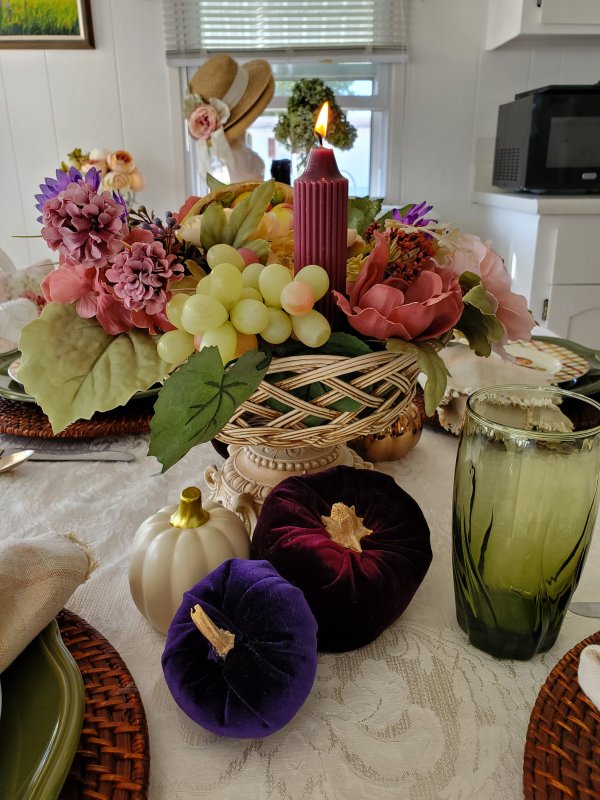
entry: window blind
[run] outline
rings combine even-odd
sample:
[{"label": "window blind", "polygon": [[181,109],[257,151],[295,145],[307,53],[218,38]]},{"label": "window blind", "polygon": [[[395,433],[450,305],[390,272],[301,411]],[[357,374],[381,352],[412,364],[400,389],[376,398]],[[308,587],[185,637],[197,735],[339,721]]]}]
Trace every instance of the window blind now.
[{"label": "window blind", "polygon": [[167,60],[173,66],[190,65],[216,52],[225,52],[237,58],[261,57],[273,61],[291,62],[313,58],[326,61],[341,61],[359,58],[375,61],[405,61],[407,52],[407,0],[263,0],[163,0],[163,7]]}]

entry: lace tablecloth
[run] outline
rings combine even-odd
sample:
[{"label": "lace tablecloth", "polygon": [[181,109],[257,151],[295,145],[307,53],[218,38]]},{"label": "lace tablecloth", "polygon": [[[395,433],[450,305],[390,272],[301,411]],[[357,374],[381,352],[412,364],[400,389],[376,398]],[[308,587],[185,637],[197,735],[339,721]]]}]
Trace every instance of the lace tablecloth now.
[{"label": "lace tablecloth", "polygon": [[[147,713],[151,746],[150,800],[363,800],[515,800],[522,798],[521,777],[526,728],[538,691],[553,666],[574,644],[600,628],[600,621],[568,614],[554,649],[530,662],[498,661],[471,647],[455,621],[451,567],[451,491],[457,440],[445,433],[425,429],[420,443],[403,461],[378,465],[419,501],[431,528],[434,560],[426,578],[405,614],[372,645],[348,654],[320,654],[316,683],[304,707],[289,725],[271,737],[254,741],[217,738],[194,724],[177,708],[164,683],[160,663],[164,640],[138,613],[129,594],[127,575],[130,544],[140,522],[167,502],[174,502],[184,485],[203,485],[203,468],[222,461],[208,444],[197,448],[163,476],[155,459],[145,457],[146,441],[128,437],[93,442],[93,448],[115,447],[135,450],[135,463],[26,463],[13,472],[0,475],[0,535],[34,536],[71,530],[92,546],[101,566],[71,600],[68,607],[91,623],[118,649],[138,684]],[[600,533],[598,527],[576,598],[600,601]],[[24,441],[0,437],[0,446],[24,445]]]}]

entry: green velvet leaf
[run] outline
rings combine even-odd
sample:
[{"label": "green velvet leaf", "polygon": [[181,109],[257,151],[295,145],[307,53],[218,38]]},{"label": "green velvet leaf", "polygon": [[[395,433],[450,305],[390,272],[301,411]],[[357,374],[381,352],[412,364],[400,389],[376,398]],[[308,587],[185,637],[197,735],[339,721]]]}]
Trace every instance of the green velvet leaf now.
[{"label": "green velvet leaf", "polygon": [[426,382],[424,388],[425,411],[428,416],[432,416],[444,394],[449,373],[443,360],[438,353],[436,349],[431,343],[423,341],[415,342],[409,342],[399,339],[388,339],[385,347],[392,352],[399,353],[407,353],[416,352],[419,370],[426,375]]},{"label": "green velvet leaf", "polygon": [[27,325],[21,333],[20,346],[23,360],[18,374],[27,392],[33,395],[49,419],[54,433],[58,433],[78,419],[89,419],[97,411],[105,411],[124,404],[138,391],[145,390],[163,379],[169,368],[159,357],[156,348],[156,338],[144,331],[136,330],[114,336],[107,334],[95,319],[84,319],[78,316],[74,306],[51,303],[44,308],[40,317]]},{"label": "green velvet leaf", "polygon": [[348,227],[356,230],[361,237],[367,228],[374,220],[381,211],[383,200],[382,198],[371,198],[367,196],[365,197],[355,197],[349,198],[348,209]]},{"label": "green velvet leaf", "polygon": [[275,181],[271,179],[258,185],[249,196],[236,205],[228,220],[224,230],[224,242],[238,248],[242,247],[255,231],[271,200],[274,191]]},{"label": "green velvet leaf", "polygon": [[151,423],[149,454],[156,456],[163,466],[163,472],[180,460],[193,446],[210,440],[225,426],[238,406],[252,395],[264,378],[270,362],[270,354],[260,350],[251,350],[244,354],[228,369],[224,369],[218,349],[214,347],[208,347],[194,354],[172,375],[162,388],[154,408],[155,413]]},{"label": "green velvet leaf", "polygon": [[214,244],[219,244],[224,242],[224,232],[227,222],[227,218],[223,208],[219,203],[215,202],[208,205],[201,217],[200,239],[202,247],[206,253]]}]

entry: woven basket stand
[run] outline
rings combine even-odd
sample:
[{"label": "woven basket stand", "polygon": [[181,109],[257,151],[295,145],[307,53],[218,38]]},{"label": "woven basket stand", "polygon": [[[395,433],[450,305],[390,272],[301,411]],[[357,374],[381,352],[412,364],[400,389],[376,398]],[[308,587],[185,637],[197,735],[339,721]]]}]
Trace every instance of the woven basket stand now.
[{"label": "woven basket stand", "polygon": [[[267,374],[272,380],[264,380],[252,396],[237,409],[229,422],[218,435],[218,439],[233,445],[265,446],[275,448],[313,447],[324,448],[382,429],[394,422],[414,396],[418,371],[416,354],[399,354],[381,351],[357,357],[310,355],[273,359]],[[326,388],[325,393],[309,401],[296,396],[292,391],[302,389],[318,382]],[[333,405],[346,398],[353,400],[358,404],[355,411],[341,411]],[[308,427],[303,422],[308,415],[326,420],[325,424]],[[271,400],[276,400],[290,410],[275,410],[267,404]]]}]

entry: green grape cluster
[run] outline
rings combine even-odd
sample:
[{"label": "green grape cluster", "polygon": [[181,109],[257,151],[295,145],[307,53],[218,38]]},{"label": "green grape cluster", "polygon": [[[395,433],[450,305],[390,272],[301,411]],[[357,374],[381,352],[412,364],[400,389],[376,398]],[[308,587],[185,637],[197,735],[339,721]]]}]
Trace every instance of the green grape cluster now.
[{"label": "green grape cluster", "polygon": [[158,341],[158,352],[162,359],[172,365],[181,364],[195,351],[212,345],[218,348],[224,364],[258,346],[258,337],[270,344],[280,344],[292,336],[310,348],[319,347],[329,339],[331,329],[328,320],[313,308],[314,304],[325,295],[330,285],[327,271],[318,265],[307,265],[293,277],[288,268],[280,264],[247,263],[246,259],[254,256],[248,249],[241,253],[230,245],[218,244],[209,249],[206,259],[211,272],[198,282],[195,294],[178,293],[173,296],[166,308],[167,317],[176,329],[163,334]]}]

